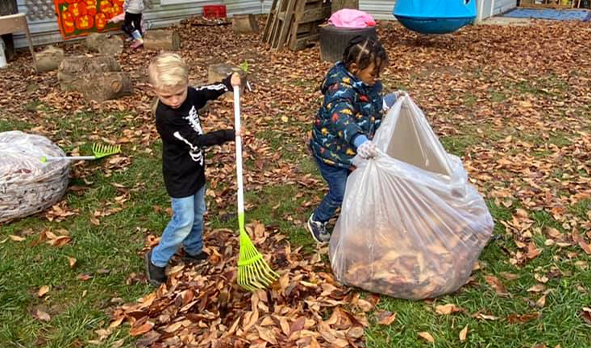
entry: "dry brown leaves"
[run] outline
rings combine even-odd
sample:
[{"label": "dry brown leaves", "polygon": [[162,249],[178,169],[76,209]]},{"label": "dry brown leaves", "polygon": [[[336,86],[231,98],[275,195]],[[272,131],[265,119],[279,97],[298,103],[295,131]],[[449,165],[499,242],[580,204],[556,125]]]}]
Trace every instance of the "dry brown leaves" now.
[{"label": "dry brown leaves", "polygon": [[[110,332],[125,321],[130,323],[130,335],[139,336],[138,345],[148,347],[179,347],[202,346],[235,347],[306,347],[310,346],[357,347],[363,346],[363,328],[368,325],[366,313],[373,310],[378,301],[377,296],[364,299],[337,283],[318,253],[311,257],[304,257],[299,248],[293,249],[286,241],[284,236],[257,223],[247,227],[255,244],[269,256],[270,265],[281,274],[280,279],[274,283],[270,289],[253,293],[243,291],[236,284],[236,266],[238,250],[237,238],[232,230],[218,229],[206,234],[205,249],[209,256],[208,263],[201,267],[191,267],[182,263],[168,267],[169,282],[135,303],[121,306],[112,313],[113,321],[106,330]],[[381,319],[384,324],[390,324],[396,317],[390,312]]]}]

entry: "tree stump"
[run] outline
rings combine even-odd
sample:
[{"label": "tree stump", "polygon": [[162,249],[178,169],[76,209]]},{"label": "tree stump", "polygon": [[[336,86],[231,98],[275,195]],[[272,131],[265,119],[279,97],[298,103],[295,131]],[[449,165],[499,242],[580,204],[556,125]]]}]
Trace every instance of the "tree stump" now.
[{"label": "tree stump", "polygon": [[239,15],[234,15],[232,20],[233,28],[234,33],[239,34],[259,34],[259,27],[254,15],[250,14],[241,14]]},{"label": "tree stump", "polygon": [[332,0],[331,5],[331,13],[333,13],[345,8],[358,10],[359,8],[359,0]]},{"label": "tree stump", "polygon": [[88,100],[94,100],[100,102],[107,100],[119,98],[126,95],[131,95],[133,92],[133,84],[129,73],[125,72],[103,72],[101,73],[94,73],[81,76],[76,80],[72,82],[71,86],[83,94],[84,98]]},{"label": "tree stump", "polygon": [[94,52],[98,52],[104,55],[117,55],[123,52],[124,45],[121,37],[115,35],[96,33],[92,33],[86,37],[85,41],[86,47],[90,50]]},{"label": "tree stump", "polygon": [[[221,81],[229,75],[236,72],[240,74],[241,80],[240,92],[243,92],[246,85],[247,79],[247,75],[241,68],[237,67],[227,64],[221,63],[223,64],[216,64],[208,66],[208,84],[212,84]],[[223,98],[227,100],[233,99],[233,92],[228,92],[224,94]]]},{"label": "tree stump", "polygon": [[109,72],[116,72],[121,70],[115,58],[111,56],[99,56],[93,57],[80,56],[76,57],[65,57],[59,66],[58,73],[58,79],[60,82],[60,86],[63,91],[74,90],[76,89],[71,84],[80,78],[80,76],[96,73]]},{"label": "tree stump", "polygon": [[50,45],[44,50],[40,52],[36,53],[36,67],[38,72],[44,72],[58,69],[59,65],[63,61],[64,57],[64,50]]},{"label": "tree stump", "polygon": [[150,30],[145,34],[144,39],[144,48],[152,50],[173,50],[175,51],[180,49],[180,37],[179,33],[175,30]]}]

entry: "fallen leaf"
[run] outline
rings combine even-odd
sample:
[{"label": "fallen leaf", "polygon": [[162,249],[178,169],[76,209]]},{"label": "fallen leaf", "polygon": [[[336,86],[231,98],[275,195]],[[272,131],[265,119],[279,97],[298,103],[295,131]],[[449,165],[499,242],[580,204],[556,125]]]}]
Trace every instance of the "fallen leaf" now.
[{"label": "fallen leaf", "polygon": [[130,331],[130,335],[135,337],[146,333],[150,331],[154,327],[154,323],[148,321],[138,327],[132,327]]},{"label": "fallen leaf", "polygon": [[39,289],[38,294],[39,297],[42,297],[49,292],[50,289],[48,285],[44,285]]},{"label": "fallen leaf", "polygon": [[438,314],[447,315],[457,312],[462,312],[465,310],[453,304],[446,304],[444,305],[440,305],[436,306],[436,311]]},{"label": "fallen leaf", "polygon": [[486,275],[485,278],[486,282],[492,287],[499,296],[508,296],[509,294],[507,290],[500,280],[496,277],[491,275]]},{"label": "fallen leaf", "polygon": [[389,325],[393,323],[395,321],[397,314],[389,311],[379,311],[375,313],[376,318],[378,319],[378,323],[381,325]]},{"label": "fallen leaf", "polygon": [[25,241],[26,239],[26,238],[14,235],[9,235],[9,238],[13,240],[13,241],[20,242]]},{"label": "fallen leaf", "polygon": [[421,338],[425,340],[430,343],[434,343],[435,341],[433,337],[430,333],[426,332],[419,332],[418,335]]},{"label": "fallen leaf", "polygon": [[77,259],[71,257],[67,257],[68,261],[69,267],[72,268],[76,265],[77,261]]},{"label": "fallen leaf", "polygon": [[468,325],[467,325],[460,331],[459,338],[461,342],[464,342],[466,340],[468,332]]},{"label": "fallen leaf", "polygon": [[584,307],[581,312],[581,315],[586,324],[591,325],[591,308],[585,307]]},{"label": "fallen leaf", "polygon": [[51,316],[47,313],[41,310],[38,309],[34,311],[33,316],[38,319],[44,321],[49,321],[51,320]]},{"label": "fallen leaf", "polygon": [[536,302],[536,306],[540,308],[541,308],[545,307],[546,301],[546,294],[543,294]]},{"label": "fallen leaf", "polygon": [[526,291],[531,292],[537,293],[538,292],[543,292],[546,288],[546,286],[542,284],[537,284],[531,287]]},{"label": "fallen leaf", "polygon": [[521,314],[523,315],[516,314],[512,314],[507,317],[509,323],[512,324],[520,324],[528,322],[536,319],[539,318],[540,314],[538,313],[533,313],[529,314]]}]

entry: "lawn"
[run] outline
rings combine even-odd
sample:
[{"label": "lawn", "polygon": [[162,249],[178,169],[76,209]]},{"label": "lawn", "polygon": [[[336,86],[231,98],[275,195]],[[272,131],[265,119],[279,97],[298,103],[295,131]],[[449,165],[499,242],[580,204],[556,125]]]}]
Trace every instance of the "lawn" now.
[{"label": "lawn", "polygon": [[[461,157],[472,183],[484,197],[495,222],[494,237],[482,253],[470,281],[456,293],[429,300],[411,301],[376,296],[355,290],[347,299],[366,299],[371,305],[362,339],[367,347],[591,347],[591,272],[589,268],[591,229],[591,56],[590,24],[539,22],[527,27],[470,26],[450,36],[420,37],[391,22],[379,22],[377,31],[389,54],[390,62],[382,77],[387,90],[406,89],[425,114],[446,150]],[[68,153],[89,154],[92,142],[122,144],[122,154],[98,161],[73,163],[69,189],[63,200],[48,211],[0,226],[0,347],[134,347],[142,336],[132,337],[128,321],[107,330],[124,306],[154,293],[143,276],[142,255],[160,234],[171,215],[160,169],[161,146],[149,107],[152,98],[145,71],[154,51],[125,51],[117,58],[124,71],[130,71],[134,81],[134,95],[100,104],[85,101],[78,93],[60,93],[56,72],[33,74],[26,51],[0,75],[0,131],[18,130],[45,135]],[[245,153],[247,220],[261,222],[272,237],[285,236],[300,262],[312,262],[330,272],[326,249],[317,248],[303,225],[326,189],[306,149],[307,134],[322,96],[317,90],[330,63],[320,62],[318,46],[300,52],[270,51],[253,36],[234,37],[230,27],[199,27],[188,24],[180,25],[184,57],[192,68],[190,79],[198,84],[206,81],[208,65],[222,61],[238,65],[248,60],[253,92],[243,94],[243,121],[247,135]],[[207,233],[236,229],[233,146],[227,145],[208,151]],[[215,101],[202,120],[207,131],[232,125],[232,102]],[[86,52],[81,44],[61,44],[69,56]],[[52,236],[68,236],[64,246],[51,245]],[[384,312],[397,315],[390,324],[379,324]],[[183,270],[183,279],[191,279],[192,270]],[[321,346],[330,346],[324,336],[318,340]]]}]

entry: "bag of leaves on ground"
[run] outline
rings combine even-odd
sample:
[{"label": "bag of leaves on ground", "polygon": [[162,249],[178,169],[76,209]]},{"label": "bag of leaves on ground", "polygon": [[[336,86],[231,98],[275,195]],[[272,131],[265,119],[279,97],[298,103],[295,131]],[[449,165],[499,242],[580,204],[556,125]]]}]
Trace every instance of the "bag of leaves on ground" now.
[{"label": "bag of leaves on ground", "polygon": [[415,299],[429,298],[453,292],[466,283],[477,259],[492,234],[493,222],[484,200],[473,186],[469,184],[461,160],[456,156],[446,153],[422,112],[408,95],[403,95],[389,111],[374,139],[379,154],[376,158],[365,160],[357,156],[352,161],[357,168],[349,176],[340,215],[330,242],[329,252],[332,268],[338,280],[345,284],[398,298]]},{"label": "bag of leaves on ground", "polygon": [[69,179],[69,160],[57,160],[44,163],[41,159],[46,156],[64,157],[65,153],[56,145],[47,138],[42,136],[29,134],[17,131],[0,132],[0,223],[6,222],[42,211],[58,202],[66,192]]}]

